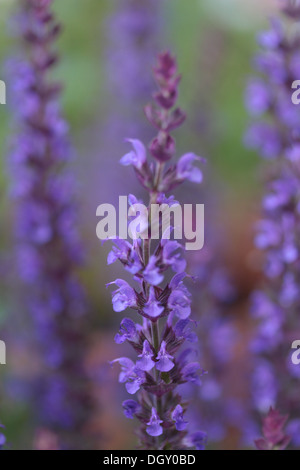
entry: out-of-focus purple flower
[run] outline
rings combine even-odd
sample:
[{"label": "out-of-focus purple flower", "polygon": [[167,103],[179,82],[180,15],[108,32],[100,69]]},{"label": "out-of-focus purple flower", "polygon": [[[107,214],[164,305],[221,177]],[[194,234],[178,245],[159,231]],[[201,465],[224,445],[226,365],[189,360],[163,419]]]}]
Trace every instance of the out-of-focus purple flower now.
[{"label": "out-of-focus purple flower", "polygon": [[173,421],[175,421],[175,425],[177,430],[179,431],[183,431],[186,429],[188,422],[184,420],[183,410],[181,406],[179,405],[177,405],[173,412],[171,416]]},{"label": "out-of-focus purple flower", "polygon": [[133,419],[136,414],[142,409],[139,403],[134,400],[132,400],[128,399],[130,400],[125,400],[122,404],[124,411],[125,416],[130,419]]},{"label": "out-of-focus purple flower", "polygon": [[260,150],[263,157],[270,159],[271,158],[275,158],[281,150],[281,146],[280,137],[277,132],[276,128],[266,123],[260,123],[258,124],[253,124],[248,130],[245,136],[244,140],[247,147]]},{"label": "out-of-focus purple flower", "polygon": [[198,338],[195,332],[194,333],[191,329],[186,327],[190,324],[190,319],[186,319],[184,320],[179,320],[176,324],[174,328],[175,335],[179,338],[184,338],[188,341],[192,343],[198,342]]},{"label": "out-of-focus purple flower", "polygon": [[254,115],[261,115],[269,109],[271,96],[269,91],[265,83],[261,80],[257,79],[255,80],[253,79],[248,85],[246,93],[246,105],[250,113]]},{"label": "out-of-focus purple flower", "polygon": [[188,445],[192,447],[194,447],[198,450],[204,450],[207,443],[207,435],[205,432],[201,431],[198,431],[188,436]]},{"label": "out-of-focus purple flower", "polygon": [[[3,432],[0,432],[0,449],[1,451],[6,443],[6,438]],[[4,429],[4,427],[1,423],[0,426],[0,428]]]},{"label": "out-of-focus purple flower", "polygon": [[[182,372],[182,377],[185,381],[194,383],[198,385],[202,384],[201,383],[198,373],[199,369],[201,369],[199,364],[197,362],[193,362],[188,364],[183,367]],[[204,371],[202,371],[203,375]]]}]

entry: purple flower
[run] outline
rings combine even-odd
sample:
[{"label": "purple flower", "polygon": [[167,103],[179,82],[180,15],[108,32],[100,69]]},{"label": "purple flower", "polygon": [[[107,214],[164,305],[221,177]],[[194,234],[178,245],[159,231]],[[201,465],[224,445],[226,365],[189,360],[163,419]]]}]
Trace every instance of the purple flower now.
[{"label": "purple flower", "polygon": [[186,260],[184,259],[179,251],[183,250],[183,248],[177,241],[171,240],[163,239],[161,243],[163,248],[163,263],[171,267],[173,271],[177,273],[181,273],[185,270],[186,264]]},{"label": "purple flower", "polygon": [[146,268],[143,274],[146,281],[153,286],[157,286],[158,285],[163,281],[164,277],[160,272],[160,270],[158,266],[156,266],[157,259],[155,255],[151,256]]},{"label": "purple flower", "polygon": [[136,414],[141,410],[141,407],[139,403],[138,403],[134,400],[128,399],[130,400],[125,400],[122,404],[124,411],[125,416],[130,419],[133,419]]},{"label": "purple flower", "polygon": [[149,317],[154,319],[158,317],[163,313],[164,309],[164,308],[161,303],[157,300],[155,293],[154,287],[151,286],[149,292],[149,296],[147,302],[145,303],[143,311]]},{"label": "purple flower", "polygon": [[184,420],[183,410],[181,406],[179,405],[178,404],[172,413],[171,417],[174,422],[175,420],[175,425],[177,430],[179,431],[183,431],[186,429],[188,422]]},{"label": "purple flower", "polygon": [[168,300],[168,308],[178,317],[182,319],[186,319],[190,316],[191,312],[191,305],[190,294],[186,287],[181,282],[177,288],[172,291]]},{"label": "purple flower", "polygon": [[153,407],[151,412],[151,416],[149,421],[147,424],[146,432],[151,436],[156,437],[162,435],[163,431],[161,424],[163,421],[159,419],[159,417],[155,408]]},{"label": "purple flower", "polygon": [[273,19],[272,23],[272,27],[273,28],[268,31],[263,32],[258,35],[258,42],[261,47],[265,49],[269,49],[273,50],[277,49],[280,45],[281,42],[284,38],[283,30],[281,22],[275,19]]},{"label": "purple flower", "polygon": [[201,431],[197,431],[188,436],[186,440],[187,440],[187,442],[190,447],[194,447],[198,450],[205,450],[205,447],[207,443],[207,435],[205,432]]},{"label": "purple flower", "polygon": [[121,279],[117,279],[116,281],[106,284],[109,285],[115,284],[118,286],[118,290],[113,291],[112,296],[113,308],[115,312],[120,312],[124,311],[127,307],[136,307],[136,297],[134,289],[130,287],[127,282]]},{"label": "purple flower", "polygon": [[162,341],[160,349],[157,355],[157,361],[155,365],[157,370],[161,371],[162,372],[168,372],[174,367],[173,356],[167,353],[166,346],[166,342]]},{"label": "purple flower", "polygon": [[[196,385],[200,385],[201,384],[199,376],[197,373],[201,368],[199,364],[196,362],[192,362],[194,363],[189,363],[185,365],[181,371],[182,379],[185,381],[195,383]],[[205,372],[201,371],[201,375],[205,374],[203,373]]]},{"label": "purple flower", "polygon": [[186,320],[179,320],[176,324],[174,328],[174,330],[176,337],[180,338],[184,338],[188,341],[192,343],[194,343],[198,341],[198,339],[197,334],[190,330],[192,329],[186,327],[192,322],[188,319],[184,319]]},{"label": "purple flower", "polygon": [[121,344],[125,342],[126,340],[130,341],[134,341],[137,340],[137,335],[138,335],[136,326],[134,322],[130,319],[126,318],[121,321],[119,333],[115,336],[115,341],[117,344]]},{"label": "purple flower", "polygon": [[176,171],[178,181],[188,180],[195,183],[201,183],[203,179],[202,171],[198,168],[193,166],[194,161],[203,161],[203,159],[199,157],[192,153],[189,153],[182,156],[178,161]]},{"label": "purple flower", "polygon": [[134,150],[127,154],[123,157],[122,158],[120,162],[121,164],[126,166],[128,165],[132,165],[139,170],[141,170],[143,166],[146,162],[147,157],[146,156],[146,150],[144,145],[141,141],[134,139],[127,139],[127,141],[131,143],[133,145],[134,149]]},{"label": "purple flower", "polygon": [[144,371],[149,371],[153,368],[155,364],[153,360],[152,361],[153,355],[153,351],[148,341],[146,339],[143,344],[143,349],[142,354],[139,355],[140,359],[137,361],[136,366],[140,369]]},{"label": "purple flower", "polygon": [[270,102],[271,98],[269,89],[267,88],[265,82],[258,79],[254,80],[254,79],[249,82],[248,87],[246,91],[246,104],[247,108],[251,114],[256,115],[260,115],[266,112],[270,106]]},{"label": "purple flower", "polygon": [[250,127],[245,136],[245,144],[247,147],[260,150],[263,157],[268,158],[268,159],[277,157],[281,150],[281,144],[280,137],[275,127],[271,125],[264,123],[260,123],[258,124],[254,124]]},{"label": "purple flower", "polygon": [[142,269],[142,265],[138,255],[135,250],[134,246],[125,240],[119,239],[115,239],[114,242],[116,246],[113,246],[112,251],[109,253],[107,261],[108,265],[109,265],[119,260],[121,261],[127,271],[128,271],[132,274],[136,274]]},{"label": "purple flower", "polygon": [[129,394],[134,394],[138,391],[145,380],[144,372],[140,370],[135,366],[134,362],[130,359],[125,357],[121,357],[111,361],[111,365],[118,361],[121,367],[121,371],[119,375],[119,382],[125,384],[127,390]]}]

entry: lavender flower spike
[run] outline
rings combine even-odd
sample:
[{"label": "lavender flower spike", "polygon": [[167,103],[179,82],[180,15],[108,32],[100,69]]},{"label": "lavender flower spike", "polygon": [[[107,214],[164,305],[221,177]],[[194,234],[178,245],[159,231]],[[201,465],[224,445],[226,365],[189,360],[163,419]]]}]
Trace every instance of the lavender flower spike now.
[{"label": "lavender flower spike", "polygon": [[11,80],[13,91],[16,131],[9,160],[12,178],[12,194],[16,207],[15,217],[18,271],[24,286],[24,305],[30,313],[42,361],[44,371],[37,381],[34,400],[39,427],[57,435],[61,447],[78,449],[84,447],[81,431],[86,422],[90,405],[86,378],[83,368],[83,359],[85,355],[85,334],[84,317],[86,306],[83,290],[77,278],[76,271],[82,260],[82,249],[76,227],[77,221],[77,209],[72,200],[74,196],[72,179],[65,166],[70,158],[70,147],[68,141],[68,126],[62,117],[60,109],[60,85],[51,81],[52,70],[58,59],[52,47],[61,30],[51,10],[52,0],[21,0],[22,9],[17,20],[17,32],[24,47],[22,57],[11,62]]},{"label": "lavender flower spike", "polygon": [[[121,311],[128,307],[138,312],[140,323],[135,323],[127,318],[122,321],[120,331],[115,339],[118,344],[128,342],[134,349],[136,359],[122,358],[115,360],[121,364],[120,383],[126,383],[126,390],[132,395],[136,394],[135,400],[126,400],[123,405],[125,415],[131,419],[135,416],[140,422],[138,433],[141,448],[150,449],[203,449],[206,441],[206,434],[200,431],[189,436],[187,428],[188,424],[184,419],[186,407],[176,390],[177,386],[189,382],[200,385],[199,375],[203,373],[198,363],[188,361],[188,350],[184,349],[185,341],[196,341],[195,335],[188,326],[191,309],[190,293],[184,284],[186,264],[183,247],[176,240],[154,239],[150,236],[133,242],[114,240],[116,244],[108,258],[109,261],[119,259],[126,270],[130,272],[134,281],[132,286],[120,280],[114,281],[120,288],[112,293],[114,310]],[[175,203],[174,197],[165,196],[167,192],[186,180],[197,182],[202,181],[202,172],[192,164],[201,159],[190,153],[181,158],[177,164],[169,162],[175,156],[176,146],[170,131],[181,125],[186,115],[176,106],[179,80],[176,61],[169,52],[160,55],[153,73],[159,90],[154,95],[156,103],[146,106],[145,110],[147,118],[158,130],[158,135],[152,140],[149,149],[153,158],[150,163],[145,146],[135,138],[129,140],[134,150],[121,159],[121,164],[126,166],[131,164],[139,181],[149,194],[149,206],[161,202],[171,205]]]},{"label": "lavender flower spike", "polygon": [[258,224],[255,242],[257,248],[264,253],[264,285],[253,295],[252,312],[258,326],[252,345],[255,358],[252,391],[253,405],[258,421],[260,413],[267,413],[271,406],[286,412],[291,418],[288,428],[291,438],[291,447],[298,448],[300,444],[300,413],[297,397],[300,393],[299,380],[299,367],[293,363],[287,352],[294,340],[299,339],[300,325],[299,313],[300,305],[299,287],[300,275],[299,257],[300,253],[300,210],[299,198],[300,176],[299,168],[300,156],[300,117],[299,108],[292,103],[292,83],[300,77],[299,54],[300,35],[297,26],[300,16],[299,2],[285,0],[282,17],[273,19],[269,30],[259,35],[259,43],[262,50],[255,60],[255,65],[260,77],[251,81],[246,96],[246,103],[251,114],[256,118],[246,137],[246,142],[259,150],[262,157],[268,159],[268,171],[265,184],[266,192],[262,202],[263,218]]}]

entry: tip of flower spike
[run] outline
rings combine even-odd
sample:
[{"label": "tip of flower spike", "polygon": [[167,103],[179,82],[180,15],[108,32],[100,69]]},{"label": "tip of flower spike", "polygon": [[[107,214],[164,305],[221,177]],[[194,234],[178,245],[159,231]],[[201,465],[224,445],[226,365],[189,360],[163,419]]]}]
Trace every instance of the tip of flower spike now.
[{"label": "tip of flower spike", "polygon": [[177,63],[176,59],[174,55],[172,55],[170,51],[164,51],[159,54],[158,57],[157,65],[154,67],[154,71],[155,75],[163,78],[167,80],[176,74],[177,70]]},{"label": "tip of flower spike", "polygon": [[254,442],[258,450],[284,450],[288,445],[290,441],[290,436],[287,435],[284,429],[289,416],[285,415],[281,415],[279,411],[271,407],[267,415],[263,420],[263,425],[262,429],[263,433],[263,437],[256,440]]},{"label": "tip of flower spike", "polygon": [[296,20],[300,18],[300,3],[296,0],[297,1],[291,0],[281,0],[282,5],[281,6],[282,12],[291,18]]}]

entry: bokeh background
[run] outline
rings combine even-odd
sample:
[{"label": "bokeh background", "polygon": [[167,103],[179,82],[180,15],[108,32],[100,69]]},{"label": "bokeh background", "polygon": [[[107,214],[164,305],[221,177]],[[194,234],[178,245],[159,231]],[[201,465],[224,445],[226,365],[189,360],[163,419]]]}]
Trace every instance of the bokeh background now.
[{"label": "bokeh background", "polygon": [[[127,150],[124,137],[148,136],[149,131],[142,110],[152,85],[151,72],[156,52],[169,48],[176,55],[182,76],[180,104],[188,113],[187,123],[177,136],[178,152],[192,150],[206,158],[205,185],[191,194],[183,190],[181,198],[207,202],[207,223],[211,224],[206,239],[212,254],[229,274],[235,292],[234,298],[222,313],[229,316],[238,333],[232,360],[226,366],[226,395],[247,401],[247,341],[251,335],[252,325],[248,315],[248,296],[260,279],[260,260],[252,245],[253,225],[259,214],[262,188],[260,163],[257,155],[244,147],[243,136],[249,120],[243,98],[246,81],[251,72],[251,60],[256,49],[255,32],[266,27],[268,18],[278,6],[274,0],[161,0],[148,25],[150,37],[136,46],[141,62],[136,68],[130,68],[131,55],[135,50],[130,38],[131,30],[126,22],[118,22],[118,15],[130,2],[126,0],[61,0],[54,2],[54,8],[65,29],[57,45],[61,60],[55,76],[64,83],[63,103],[65,115],[70,124],[72,142],[76,151],[76,160],[70,164],[78,182],[77,198],[80,206],[80,230],[86,250],[86,263],[81,275],[89,297],[89,347],[85,363],[93,382],[91,391],[96,403],[89,430],[97,436],[97,449],[124,449],[134,447],[133,424],[123,417],[121,407],[124,391],[117,381],[117,371],[106,365],[109,360],[124,354],[112,340],[121,319],[112,310],[105,284],[114,278],[118,268],[107,267],[105,261],[106,250],[96,238],[96,207],[103,202],[112,202],[124,189],[134,193],[139,191],[133,174],[118,165],[118,160]],[[0,221],[0,337],[7,340],[7,366],[0,366],[0,417],[5,424],[8,441],[13,448],[32,448],[35,430],[24,384],[31,375],[37,374],[42,366],[27,348],[23,332],[30,330],[14,289],[14,276],[11,264],[12,238],[12,212],[9,196],[9,178],[7,172],[7,143],[11,130],[10,100],[6,106],[0,106]],[[16,7],[15,0],[0,0],[0,79],[6,78],[5,63],[19,47],[11,32],[11,19]],[[239,431],[230,425],[219,443],[210,443],[213,448],[236,448],[240,446]],[[194,311],[201,324],[201,301],[195,297]]]}]

